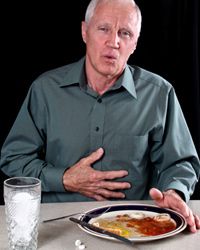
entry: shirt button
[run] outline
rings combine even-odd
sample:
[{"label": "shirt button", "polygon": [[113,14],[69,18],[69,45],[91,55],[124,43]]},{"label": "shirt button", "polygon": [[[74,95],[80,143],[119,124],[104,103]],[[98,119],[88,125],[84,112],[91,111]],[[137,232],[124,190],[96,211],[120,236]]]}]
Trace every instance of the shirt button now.
[{"label": "shirt button", "polygon": [[102,103],[102,99],[100,98],[96,101],[98,101],[98,103]]},{"label": "shirt button", "polygon": [[100,128],[98,126],[94,129],[98,132]]}]

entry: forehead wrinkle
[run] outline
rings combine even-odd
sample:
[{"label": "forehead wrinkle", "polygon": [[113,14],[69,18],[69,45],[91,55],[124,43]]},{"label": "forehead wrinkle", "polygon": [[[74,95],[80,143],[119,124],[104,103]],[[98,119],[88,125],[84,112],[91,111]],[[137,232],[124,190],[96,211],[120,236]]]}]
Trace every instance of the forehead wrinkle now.
[{"label": "forehead wrinkle", "polygon": [[113,14],[112,16],[107,15],[103,15],[103,18],[102,18],[96,22],[96,26],[106,26],[111,28],[120,29],[125,29],[133,32],[136,24],[136,20],[134,20],[130,18],[130,20],[126,21],[126,19],[117,16],[113,18]]}]

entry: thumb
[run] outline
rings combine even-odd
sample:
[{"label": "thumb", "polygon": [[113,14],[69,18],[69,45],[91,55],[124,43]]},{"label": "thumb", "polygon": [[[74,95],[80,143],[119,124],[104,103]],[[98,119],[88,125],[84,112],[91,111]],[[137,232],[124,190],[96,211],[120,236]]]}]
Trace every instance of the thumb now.
[{"label": "thumb", "polygon": [[90,154],[89,156],[85,158],[85,163],[87,164],[91,164],[95,162],[101,158],[103,156],[104,152],[103,148],[100,148]]},{"label": "thumb", "polygon": [[149,192],[150,195],[152,199],[158,202],[162,200],[163,199],[163,195],[161,191],[155,188],[151,188]]}]

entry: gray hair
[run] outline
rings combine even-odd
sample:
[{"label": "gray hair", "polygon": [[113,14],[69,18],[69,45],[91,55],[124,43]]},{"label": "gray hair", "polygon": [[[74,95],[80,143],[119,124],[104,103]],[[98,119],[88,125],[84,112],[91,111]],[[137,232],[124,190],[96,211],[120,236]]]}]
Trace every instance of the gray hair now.
[{"label": "gray hair", "polygon": [[[103,0],[91,0],[86,10],[85,17],[85,22],[88,23],[89,23],[93,15],[94,15],[95,9],[100,2],[101,1]],[[137,22],[138,34],[139,34],[141,29],[142,17],[141,12],[138,6],[135,2],[134,0],[129,0],[132,1],[136,10],[137,16]],[[110,0],[106,0],[108,1]]]}]

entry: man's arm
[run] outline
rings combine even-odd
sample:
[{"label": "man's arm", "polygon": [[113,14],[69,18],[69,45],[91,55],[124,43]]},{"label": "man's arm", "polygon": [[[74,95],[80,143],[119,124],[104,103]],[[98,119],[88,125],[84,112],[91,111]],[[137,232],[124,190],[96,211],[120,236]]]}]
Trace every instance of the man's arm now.
[{"label": "man's arm", "polygon": [[38,97],[38,86],[33,85],[30,89],[25,100],[13,125],[8,135],[2,148],[1,155],[1,169],[6,175],[11,176],[31,176],[42,179],[42,190],[45,192],[54,191],[61,192],[65,192],[62,182],[62,177],[65,170],[64,168],[57,168],[50,163],[45,161],[46,137],[46,122],[45,120],[47,116],[46,109],[45,105],[42,99]]},{"label": "man's arm", "polygon": [[169,93],[166,106],[164,112],[163,110],[164,115],[162,128],[159,128],[156,134],[156,139],[153,144],[150,155],[151,155],[151,160],[157,172],[157,183],[153,183],[153,186],[158,188],[159,190],[164,191],[169,189],[178,190],[184,194],[184,200],[187,202],[194,190],[196,184],[198,180],[200,171],[200,164],[198,156],[191,136],[179,103],[175,94],[173,87]]}]

